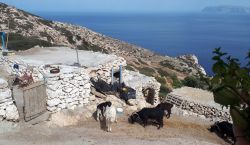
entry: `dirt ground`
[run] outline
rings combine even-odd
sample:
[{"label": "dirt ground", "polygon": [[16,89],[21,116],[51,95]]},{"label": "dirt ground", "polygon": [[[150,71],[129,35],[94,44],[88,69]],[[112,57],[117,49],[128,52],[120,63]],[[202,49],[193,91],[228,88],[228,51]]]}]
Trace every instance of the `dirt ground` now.
[{"label": "dirt ground", "polygon": [[152,125],[145,128],[138,124],[128,124],[127,120],[127,116],[118,119],[118,123],[114,123],[112,126],[112,133],[106,132],[100,129],[100,123],[95,121],[94,119],[88,119],[90,120],[80,122],[74,126],[62,127],[53,126],[48,127],[46,123],[42,123],[35,125],[24,124],[20,124],[16,127],[6,129],[1,124],[0,127],[1,130],[0,135],[0,145],[69,145],[112,145],[116,144],[121,145],[125,144],[132,145],[150,145],[152,144],[159,145],[212,145],[217,144],[226,145],[228,144],[214,134],[209,132],[207,129],[209,127],[209,123],[198,120],[194,120],[190,118],[184,118],[176,116],[172,116],[169,120],[165,118],[164,123],[164,128],[159,130],[154,126]]}]

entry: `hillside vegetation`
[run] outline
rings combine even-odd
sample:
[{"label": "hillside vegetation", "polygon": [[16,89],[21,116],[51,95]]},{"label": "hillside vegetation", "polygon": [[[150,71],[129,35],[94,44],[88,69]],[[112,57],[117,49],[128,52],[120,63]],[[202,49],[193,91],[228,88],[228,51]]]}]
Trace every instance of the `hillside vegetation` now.
[{"label": "hillside vegetation", "polygon": [[[161,81],[162,85],[162,90],[166,90],[166,88],[171,88],[174,81],[172,76],[174,75],[178,79],[184,79],[186,76],[198,74],[198,71],[204,72],[203,68],[199,65],[196,57],[191,55],[174,58],[160,55],[143,48],[115,39],[93,31],[84,27],[58,22],[47,20],[27,12],[15,8],[2,3],[0,3],[0,8],[1,12],[0,19],[0,29],[9,32],[9,43],[8,48],[12,50],[25,50],[38,45],[46,47],[51,46],[64,46],[86,50],[97,51],[109,54],[115,54],[126,59],[129,70],[139,71],[148,76],[160,77],[160,80],[166,79],[165,81]],[[10,25],[8,29],[8,21]]]}]

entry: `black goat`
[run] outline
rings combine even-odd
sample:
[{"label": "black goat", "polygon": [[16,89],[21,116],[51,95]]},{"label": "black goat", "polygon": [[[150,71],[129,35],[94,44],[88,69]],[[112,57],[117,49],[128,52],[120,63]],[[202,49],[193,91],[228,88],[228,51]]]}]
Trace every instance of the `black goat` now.
[{"label": "black goat", "polygon": [[155,107],[157,108],[144,108],[138,112],[132,114],[129,118],[129,122],[133,124],[134,122],[138,122],[138,119],[142,121],[143,123],[144,128],[147,125],[148,121],[148,119],[155,121],[159,125],[158,128],[159,129],[164,126],[163,125],[164,110],[160,108]]},{"label": "black goat", "polygon": [[226,141],[228,141],[229,137],[234,143],[232,144],[234,144],[236,140],[234,134],[233,129],[233,125],[230,123],[226,121],[222,121],[224,122],[215,122],[214,125],[211,126],[209,130],[212,132],[215,132],[218,136],[222,138]]},{"label": "black goat", "polygon": [[165,111],[166,110],[167,111],[166,116],[168,118],[170,118],[171,112],[171,110],[173,106],[173,104],[165,102],[166,103],[161,103],[156,106],[156,108],[160,108],[164,110]]}]

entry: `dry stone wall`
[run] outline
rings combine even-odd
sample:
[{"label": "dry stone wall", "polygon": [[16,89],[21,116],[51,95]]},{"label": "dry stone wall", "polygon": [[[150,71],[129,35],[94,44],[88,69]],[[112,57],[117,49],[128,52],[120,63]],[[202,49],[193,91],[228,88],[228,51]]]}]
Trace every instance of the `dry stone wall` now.
[{"label": "dry stone wall", "polygon": [[[8,72],[9,75],[14,75],[21,76],[25,73],[24,72],[30,73],[29,74],[33,73],[31,71],[32,67],[31,67],[22,61],[20,60],[13,60],[9,59],[6,57],[1,57],[0,55],[0,65],[1,69],[3,69],[7,72]],[[17,71],[13,68],[14,64],[18,64],[19,66],[19,71]]]},{"label": "dry stone wall", "polygon": [[[50,65],[32,66],[25,63],[21,60],[12,60],[5,57],[0,57],[0,66],[4,69],[11,75],[15,75],[22,76],[26,72],[32,75],[34,82],[44,80],[46,85],[47,101],[47,110],[54,112],[64,109],[73,109],[77,106],[81,106],[89,102],[90,92],[90,87],[91,87],[89,75],[87,71],[83,68],[73,67],[75,66],[55,65]],[[55,74],[51,74],[50,71],[53,68],[60,68],[60,73]],[[13,67],[14,63],[19,65],[19,71],[16,71]]]},{"label": "dry stone wall", "polygon": [[124,83],[128,86],[136,90],[136,97],[137,99],[141,99],[145,100],[143,91],[147,89],[150,89],[154,91],[154,93],[150,95],[154,95],[154,104],[158,104],[159,102],[159,96],[160,86],[161,84],[157,82],[155,78],[153,77],[149,77],[139,73],[139,72],[130,71],[126,70],[125,72],[124,70],[124,75],[123,80],[124,78]]},{"label": "dry stone wall", "polygon": [[116,57],[118,58],[114,61],[111,61],[104,64],[100,64],[100,65],[94,68],[89,68],[92,72],[96,72],[91,74],[90,73],[91,77],[100,79],[104,81],[108,84],[111,84],[111,71],[113,67],[114,71],[115,72],[119,71],[119,67],[121,64],[124,68],[127,64],[125,59],[121,57]]},{"label": "dry stone wall", "polygon": [[11,91],[8,86],[8,82],[5,80],[1,78],[0,79],[0,120],[7,119],[5,120],[14,121],[18,121],[19,117],[19,115],[17,109],[17,108],[14,103],[12,98]]},{"label": "dry stone wall", "polygon": [[89,103],[90,93],[90,89],[91,85],[90,83],[90,79],[86,71],[83,69],[67,66],[59,66],[60,70],[60,73],[56,74],[51,74],[49,73],[49,69],[45,69],[44,72],[46,80],[47,88],[46,92],[48,97],[47,104],[47,108],[48,110],[53,112],[58,111],[64,109],[73,109],[77,106],[82,106],[85,104]]},{"label": "dry stone wall", "polygon": [[169,94],[166,98],[166,100],[164,101],[174,104],[177,108],[187,111],[182,113],[184,114],[182,115],[195,115],[195,114],[199,117],[213,121],[232,121],[229,112],[226,110],[219,109],[217,108],[212,106],[206,105],[199,103],[194,102],[196,101],[191,101],[185,100],[178,96],[173,94]]}]

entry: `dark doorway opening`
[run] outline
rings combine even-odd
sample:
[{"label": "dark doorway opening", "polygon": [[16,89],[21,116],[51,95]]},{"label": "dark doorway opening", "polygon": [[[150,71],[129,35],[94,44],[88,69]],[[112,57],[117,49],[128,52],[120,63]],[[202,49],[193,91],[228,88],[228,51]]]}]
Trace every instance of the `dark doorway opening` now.
[{"label": "dark doorway opening", "polygon": [[151,104],[154,105],[155,95],[155,90],[151,88],[145,88],[147,89],[143,89],[143,92],[144,98],[147,100],[145,101]]}]

